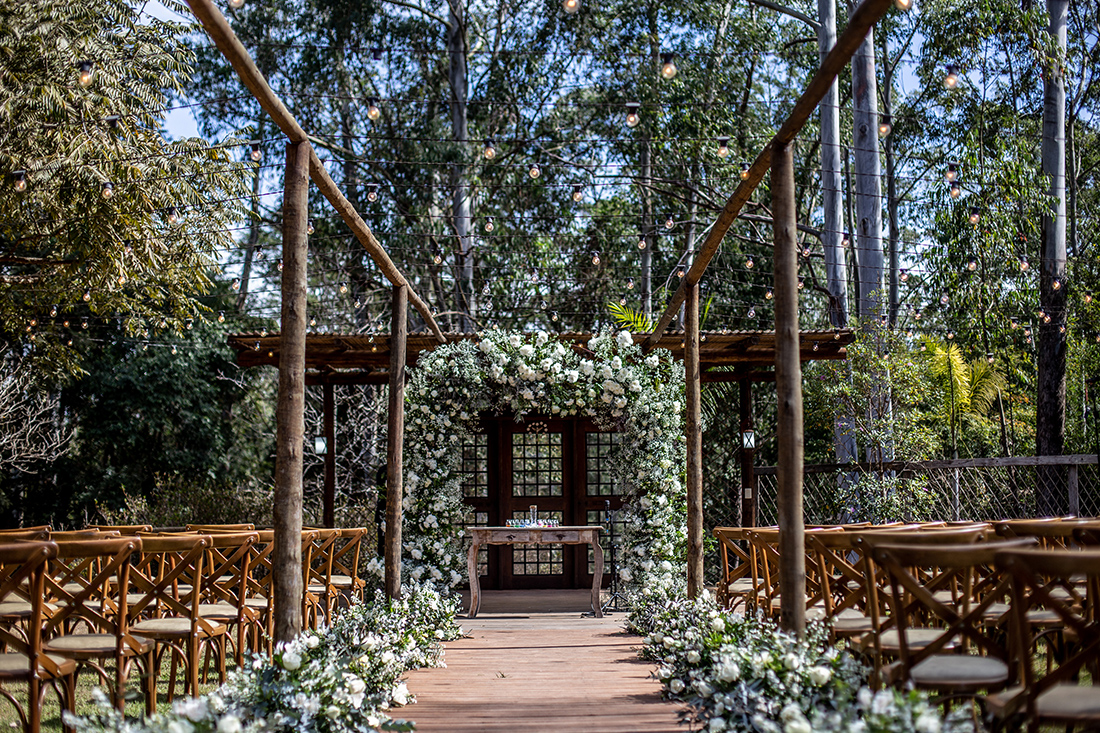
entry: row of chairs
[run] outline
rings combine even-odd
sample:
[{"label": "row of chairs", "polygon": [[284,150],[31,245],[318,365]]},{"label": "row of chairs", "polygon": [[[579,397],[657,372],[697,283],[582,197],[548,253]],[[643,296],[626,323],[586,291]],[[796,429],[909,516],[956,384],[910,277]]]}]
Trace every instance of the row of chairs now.
[{"label": "row of chairs", "polygon": [[[238,666],[249,649],[271,652],[274,531],[254,529],[251,525],[189,526],[172,532],[154,532],[147,526],[97,527],[78,532],[49,532],[48,527],[0,533],[0,637],[7,652],[0,656],[0,694],[14,704],[26,731],[38,732],[45,687],[54,687],[65,709],[72,709],[78,673],[92,669],[121,710],[127,698],[127,682],[137,667],[148,713],[155,712],[161,664],[166,654],[171,663],[166,696],[174,698],[180,669],[186,694],[198,695],[200,677],[215,659],[219,679],[224,680],[229,650]],[[364,595],[367,583],[359,574],[359,555],[366,529],[308,529],[302,532],[303,586],[302,612],[305,623],[313,628],[331,617],[338,607]],[[27,680],[29,684],[26,711],[4,683]]]},{"label": "row of chairs", "polygon": [[[837,641],[846,639],[872,662],[874,683],[925,688],[946,695],[978,696],[994,724],[1001,726],[1026,722],[1033,731],[1043,722],[1100,725],[1100,687],[1077,688],[1076,679],[1085,670],[1097,680],[1100,635],[1096,612],[1100,583],[1100,521],[1057,518],[962,525],[935,523],[914,525],[810,527],[806,530],[807,615],[827,620]],[[724,604],[773,613],[778,605],[772,581],[777,581],[777,529],[720,528],[715,531],[722,544],[725,570],[718,590]]]}]

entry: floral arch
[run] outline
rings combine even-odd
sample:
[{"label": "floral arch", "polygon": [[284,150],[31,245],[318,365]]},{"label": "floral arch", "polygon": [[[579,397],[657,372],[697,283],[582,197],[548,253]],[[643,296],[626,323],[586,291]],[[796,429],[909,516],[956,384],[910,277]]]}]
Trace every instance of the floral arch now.
[{"label": "floral arch", "polygon": [[684,370],[665,353],[644,355],[629,332],[602,333],[590,339],[586,350],[575,349],[546,332],[522,333],[492,330],[482,334],[479,341],[453,342],[421,355],[406,388],[404,536],[406,576],[418,581],[429,580],[451,589],[465,579],[464,508],[460,471],[462,442],[479,431],[479,415],[485,413],[591,418],[601,428],[622,430],[624,436],[610,464],[625,485],[623,555],[619,575],[635,608],[683,594],[686,544],[684,470]]}]

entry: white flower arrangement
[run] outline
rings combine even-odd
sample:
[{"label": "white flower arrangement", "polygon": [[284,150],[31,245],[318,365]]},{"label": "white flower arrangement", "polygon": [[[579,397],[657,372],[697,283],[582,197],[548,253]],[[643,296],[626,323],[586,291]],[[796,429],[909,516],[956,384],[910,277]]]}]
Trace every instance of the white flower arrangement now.
[{"label": "white flower arrangement", "polygon": [[434,588],[409,586],[401,600],[391,601],[379,595],[370,604],[355,604],[339,616],[331,627],[305,632],[288,644],[280,644],[271,658],[256,655],[232,673],[224,686],[206,696],[177,700],[169,712],[138,720],[126,719],[100,690],[94,693],[99,712],[90,716],[65,715],[65,721],[81,733],[348,733],[372,730],[412,730],[411,724],[390,718],[386,711],[394,705],[403,705],[413,700],[400,675],[412,668],[442,665],[442,641],[460,637],[461,629],[454,624],[459,605],[456,599],[444,598]]},{"label": "white flower arrangement", "polygon": [[[417,367],[411,370],[406,393],[405,471],[406,475],[405,573],[414,578],[432,579],[449,589],[466,579],[463,524],[466,511],[461,490],[461,443],[478,432],[480,413],[514,414],[518,420],[528,413],[592,419],[601,428],[622,430],[623,439],[610,461],[631,499],[622,515],[625,525],[621,571],[629,600],[641,608],[682,595],[685,581],[686,525],[684,484],[685,448],[683,436],[684,371],[666,353],[644,355],[629,332],[601,333],[591,339],[585,356],[542,331],[532,334],[492,330],[482,334],[478,342],[463,341],[444,345],[420,356]],[[381,570],[380,562],[368,563],[368,567]],[[655,558],[666,562],[645,562]]]},{"label": "white flower arrangement", "polygon": [[685,718],[709,731],[742,731],[760,733],[957,733],[974,731],[968,712],[964,707],[945,718],[924,693],[889,690],[873,693],[866,686],[866,670],[847,653],[827,645],[825,628],[813,623],[802,642],[766,620],[720,611],[708,593],[696,600],[669,603],[651,616],[642,656],[660,665],[656,673],[667,697],[686,703]]}]

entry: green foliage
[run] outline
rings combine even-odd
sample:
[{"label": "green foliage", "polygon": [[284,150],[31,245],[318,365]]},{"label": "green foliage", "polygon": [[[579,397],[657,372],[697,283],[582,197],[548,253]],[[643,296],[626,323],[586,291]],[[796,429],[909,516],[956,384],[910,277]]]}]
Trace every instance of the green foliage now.
[{"label": "green foliage", "polygon": [[[0,19],[0,187],[0,339],[19,342],[50,369],[78,370],[79,360],[69,344],[77,324],[87,317],[93,322],[119,322],[119,332],[133,336],[150,330],[179,331],[202,310],[194,296],[208,288],[216,253],[233,243],[230,227],[242,218],[236,198],[242,193],[248,166],[233,160],[229,147],[191,139],[168,143],[161,132],[168,93],[178,93],[189,80],[193,55],[180,43],[187,27],[150,18],[126,0],[91,0],[74,4],[59,0],[33,0],[4,4]],[[92,62],[90,83],[81,85],[76,65]],[[16,191],[17,175],[26,184],[25,191]]]},{"label": "green foliage", "polygon": [[238,485],[214,481],[191,481],[186,476],[178,475],[155,475],[155,487],[149,495],[125,495],[122,506],[116,509],[103,504],[99,509],[99,522],[114,525],[149,524],[155,527],[180,527],[189,524],[222,524],[251,523],[259,527],[272,526],[273,491],[271,486]]}]

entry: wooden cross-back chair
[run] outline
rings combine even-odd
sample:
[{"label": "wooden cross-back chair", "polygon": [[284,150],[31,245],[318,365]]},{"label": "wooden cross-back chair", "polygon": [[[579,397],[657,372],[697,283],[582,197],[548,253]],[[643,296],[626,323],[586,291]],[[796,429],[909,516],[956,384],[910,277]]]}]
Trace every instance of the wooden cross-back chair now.
[{"label": "wooden cross-back chair", "polygon": [[[143,690],[146,697],[155,693],[155,682],[152,676],[154,646],[152,641],[130,634],[128,597],[131,560],[141,549],[141,540],[134,537],[80,539],[58,543],[58,556],[51,561],[45,591],[56,609],[45,623],[45,652],[73,659],[77,664],[76,676],[85,668],[91,668],[111,694],[118,708],[124,709],[127,680],[136,661],[143,672]],[[105,662],[113,663],[113,677],[106,667]]]},{"label": "wooden cross-back chair", "polygon": [[862,561],[863,548],[856,543],[857,531],[814,533],[807,535],[807,545],[821,586],[825,617],[834,639],[859,638],[873,631],[872,620],[867,608],[868,596]]},{"label": "wooden cross-back chair", "polygon": [[[260,530],[254,543],[245,593],[244,608],[245,616],[252,631],[248,638],[249,646],[253,651],[265,650],[269,655],[272,651],[274,626],[273,603],[273,566],[274,530]],[[306,530],[301,533],[301,550],[303,561],[303,586],[308,570],[305,561],[316,541],[315,532]]]},{"label": "wooden cross-back chair", "polygon": [[[898,635],[898,659],[881,670],[881,677],[886,684],[905,685],[955,695],[1000,690],[1013,681],[1006,636],[991,630],[988,614],[991,606],[1009,599],[1009,578],[1002,574],[990,573],[996,552],[1035,545],[1034,538],[954,545],[937,543],[929,545],[877,544],[870,550],[874,563],[885,571],[890,588],[889,598],[891,613]],[[934,629],[934,638],[911,645],[908,632],[911,628]],[[940,592],[951,588],[947,600]]]},{"label": "wooden cross-back chair", "polygon": [[51,530],[50,525],[42,525],[28,528],[20,528],[0,530],[0,541],[5,542],[10,542],[19,540],[42,541],[48,541]]},{"label": "wooden cross-back chair", "polygon": [[303,547],[302,560],[304,579],[304,588],[302,616],[304,628],[317,629],[323,618],[325,623],[331,622],[331,610],[335,593],[332,583],[333,563],[335,548],[341,537],[341,530],[333,528],[305,528],[303,532],[309,532],[312,536],[312,541]]},{"label": "wooden cross-back chair", "polygon": [[104,532],[116,532],[123,536],[135,536],[142,533],[148,533],[153,531],[153,526],[146,524],[133,524],[129,525],[91,525],[88,529]]},{"label": "wooden cross-back chair", "polygon": [[[1011,577],[1013,658],[1017,661],[1021,685],[987,697],[986,705],[994,720],[1003,725],[1014,725],[1024,718],[1030,731],[1038,731],[1043,724],[1065,725],[1068,729],[1080,725],[1093,730],[1100,725],[1100,640],[1100,549],[1068,550],[1023,549],[1003,552],[996,556],[996,565]],[[1065,660],[1044,675],[1039,675],[1031,658],[1035,645],[1033,629],[1027,618],[1028,610],[1036,606],[1054,610],[1064,625],[1069,646]],[[1050,593],[1051,587],[1078,575],[1085,576],[1086,601],[1081,606]],[[1080,685],[1081,671],[1090,672],[1092,685]]]},{"label": "wooden cross-back chair", "polygon": [[722,567],[722,574],[717,584],[716,592],[718,604],[725,609],[734,610],[740,606],[745,610],[751,605],[750,600],[754,585],[751,559],[746,549],[748,545],[748,529],[737,527],[715,527],[713,533],[718,540],[721,553]]},{"label": "wooden cross-back chair", "polygon": [[[773,616],[778,615],[780,606],[779,587],[780,560],[779,545],[780,530],[776,528],[749,529],[748,534],[750,546],[750,562],[753,567],[754,582],[753,597],[766,614]],[[805,599],[807,619],[819,620],[824,618],[824,587],[818,574],[816,562],[808,561],[806,565]],[[843,533],[840,525],[828,528],[810,527],[804,530],[806,552],[810,546],[809,538],[816,534]]]},{"label": "wooden cross-back chair", "polygon": [[[44,617],[47,564],[59,551],[55,542],[18,541],[0,544],[0,603],[26,603],[29,608],[28,614],[15,623],[0,623],[0,642],[4,650],[0,655],[0,695],[12,704],[26,733],[39,733],[46,685],[53,687],[64,710],[75,710],[75,661],[42,652],[42,629]],[[27,683],[27,699],[25,707],[8,688],[8,684]]]},{"label": "wooden cross-back chair", "polygon": [[249,620],[246,614],[245,598],[254,551],[253,546],[259,538],[259,533],[253,532],[221,532],[208,535],[209,545],[207,549],[206,566],[201,582],[198,614],[204,619],[224,624],[236,633],[218,637],[218,666],[219,680],[224,683],[226,674],[226,642],[232,640],[235,663],[238,667],[242,665]]},{"label": "wooden cross-back chair", "polygon": [[[177,535],[143,535],[141,559],[131,569],[130,613],[136,620],[131,627],[131,633],[154,641],[157,646],[154,662],[154,679],[158,678],[162,655],[166,650],[170,653],[171,663],[167,694],[169,702],[175,697],[177,666],[183,666],[186,691],[192,696],[198,695],[200,646],[220,640],[227,632],[227,624],[203,618],[199,611],[206,555],[212,541],[208,535],[181,534]],[[154,711],[157,697],[153,694],[151,701]]]},{"label": "wooden cross-back chair", "polygon": [[367,527],[341,528],[339,541],[332,546],[332,564],[330,580],[332,609],[340,605],[347,607],[353,599],[365,600],[366,580],[359,575],[359,567],[362,545],[367,535]]},{"label": "wooden cross-back chair", "polygon": [[1072,549],[1075,545],[1075,530],[1080,529],[1100,529],[1100,520],[1072,518],[1055,518],[1057,519],[1013,520],[998,522],[994,526],[998,535],[1006,538],[1025,537],[1036,537],[1043,549]]}]

